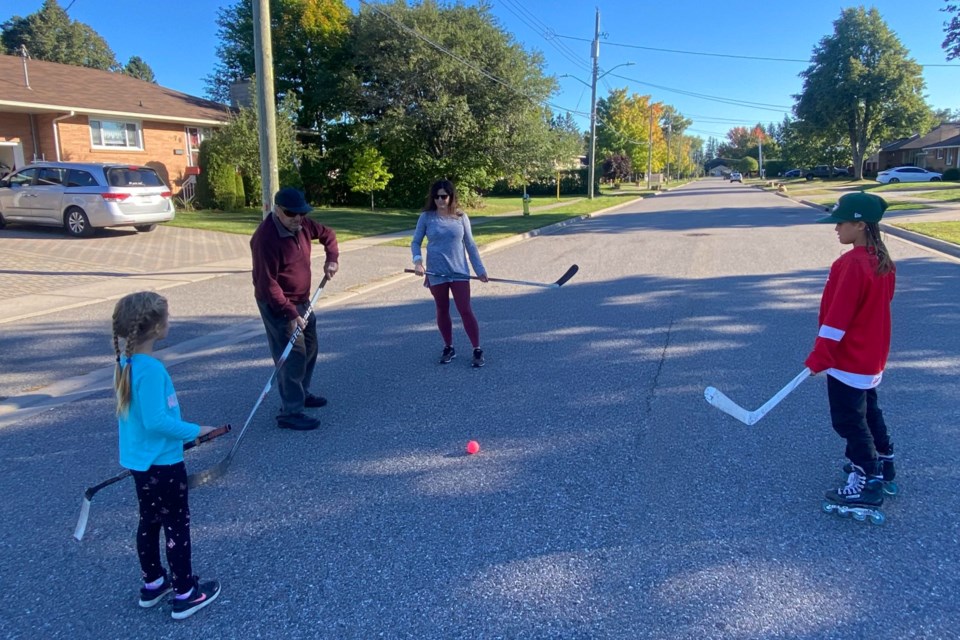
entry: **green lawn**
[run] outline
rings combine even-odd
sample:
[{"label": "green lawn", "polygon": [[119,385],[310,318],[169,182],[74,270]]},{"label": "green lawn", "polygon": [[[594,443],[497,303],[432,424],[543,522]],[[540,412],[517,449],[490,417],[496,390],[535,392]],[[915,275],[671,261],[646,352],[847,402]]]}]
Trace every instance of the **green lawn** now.
[{"label": "green lawn", "polygon": [[[499,223],[490,229],[499,229],[498,236],[511,235],[510,229],[518,229],[512,233],[522,233],[572,216],[595,211],[625,200],[637,197],[647,192],[631,191],[612,191],[610,195],[599,197],[591,201],[579,196],[563,196],[560,201],[553,197],[536,197],[531,199],[531,208],[560,204],[557,208],[542,212],[534,212],[529,216],[508,215],[522,210],[522,199],[518,197],[490,197],[484,199],[484,205],[478,209],[466,209],[471,218],[481,222],[490,217],[503,217],[509,222]],[[378,209],[374,212],[360,208],[335,208],[317,207],[309,217],[336,230],[340,242],[358,238],[410,230],[416,226],[419,210],[399,209]],[[178,211],[174,220],[166,224],[179,227],[251,235],[262,220],[261,211],[252,208],[238,211],[225,212],[208,210],[192,211]]]},{"label": "green lawn", "polygon": [[[514,235],[523,233],[568,219],[617,205],[638,197],[636,192],[619,193],[612,191],[591,201],[586,199],[548,211],[532,213],[528,216],[519,215],[491,217],[471,217],[474,237],[479,246]],[[409,236],[386,243],[390,246],[409,246],[413,236]]]},{"label": "green lawn", "polygon": [[896,226],[928,236],[956,244],[960,245],[960,221],[953,221],[951,222],[940,222],[908,223],[896,224]]}]

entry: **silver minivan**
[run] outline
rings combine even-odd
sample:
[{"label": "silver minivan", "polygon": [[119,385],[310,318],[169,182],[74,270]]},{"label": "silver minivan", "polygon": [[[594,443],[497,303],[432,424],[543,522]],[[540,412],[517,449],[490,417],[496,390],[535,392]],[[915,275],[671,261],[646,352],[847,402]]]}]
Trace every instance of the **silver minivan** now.
[{"label": "silver minivan", "polygon": [[4,177],[0,182],[0,229],[9,222],[62,227],[69,236],[88,237],[99,227],[133,226],[139,232],[153,231],[157,224],[175,219],[175,211],[171,192],[154,169],[143,166],[103,163],[41,162],[28,165]]}]

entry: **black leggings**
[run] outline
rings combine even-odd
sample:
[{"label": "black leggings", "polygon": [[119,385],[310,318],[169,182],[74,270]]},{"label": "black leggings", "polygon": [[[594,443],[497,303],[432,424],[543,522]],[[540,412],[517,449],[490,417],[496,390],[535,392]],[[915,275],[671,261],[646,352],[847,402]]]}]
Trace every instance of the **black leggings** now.
[{"label": "black leggings", "polygon": [[146,472],[133,471],[140,513],[136,544],[144,582],[148,583],[166,575],[160,556],[160,530],[164,530],[166,542],[166,555],[174,588],[177,593],[186,593],[192,586],[191,549],[187,475],[184,462],[171,465],[153,465]]},{"label": "black leggings", "polygon": [[886,424],[878,404],[877,389],[859,389],[851,387],[828,375],[827,382],[831,417],[834,430],[847,441],[845,454],[850,461],[863,468],[869,473],[873,473],[871,465],[876,463],[878,453],[886,454],[890,453],[890,440]]}]

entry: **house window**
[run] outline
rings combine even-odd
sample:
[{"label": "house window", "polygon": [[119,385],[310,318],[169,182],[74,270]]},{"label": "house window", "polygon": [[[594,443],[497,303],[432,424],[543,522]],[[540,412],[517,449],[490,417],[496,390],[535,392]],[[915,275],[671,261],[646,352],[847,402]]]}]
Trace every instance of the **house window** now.
[{"label": "house window", "polygon": [[199,148],[202,141],[208,139],[211,135],[211,129],[207,128],[187,127],[185,131],[186,135],[188,155],[190,166],[199,166]]},{"label": "house window", "polygon": [[942,148],[938,148],[937,151],[937,159],[943,159],[943,150]]},{"label": "house window", "polygon": [[134,121],[112,120],[101,120],[89,119],[92,145],[96,149],[119,149],[142,150],[143,148],[140,123]]},{"label": "house window", "polygon": [[953,155],[953,151],[948,149],[947,153],[947,157],[946,166],[951,166],[954,160]]}]

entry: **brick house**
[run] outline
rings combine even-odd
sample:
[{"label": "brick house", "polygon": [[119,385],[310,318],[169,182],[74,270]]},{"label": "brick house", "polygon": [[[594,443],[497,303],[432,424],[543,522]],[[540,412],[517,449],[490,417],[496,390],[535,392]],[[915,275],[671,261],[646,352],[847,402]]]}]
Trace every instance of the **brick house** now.
[{"label": "brick house", "polygon": [[9,167],[17,167],[34,160],[90,162],[118,162],[152,166],[171,187],[179,187],[188,174],[187,168],[197,166],[199,143],[215,129],[226,124],[230,116],[229,107],[121,74],[0,54],[0,161]]},{"label": "brick house", "polygon": [[922,137],[918,134],[889,143],[880,148],[878,167],[882,170],[898,166],[911,165],[938,171],[942,171],[949,166],[957,166],[957,149],[959,145],[956,140],[960,135],[960,123],[942,123]]}]

